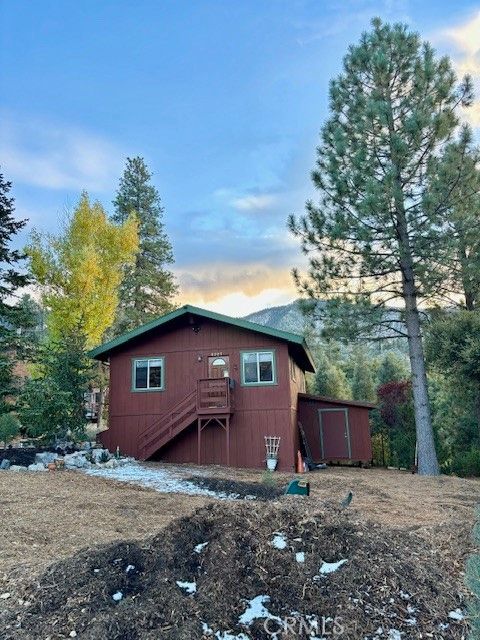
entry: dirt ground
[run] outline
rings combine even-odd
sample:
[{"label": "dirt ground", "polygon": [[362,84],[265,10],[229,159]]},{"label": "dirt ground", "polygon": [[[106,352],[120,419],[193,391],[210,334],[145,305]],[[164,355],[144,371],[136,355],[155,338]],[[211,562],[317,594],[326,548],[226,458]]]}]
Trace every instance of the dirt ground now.
[{"label": "dirt ground", "polygon": [[[29,580],[54,561],[71,555],[80,549],[118,540],[138,540],[159,532],[175,518],[191,514],[196,508],[216,500],[207,497],[162,493],[74,472],[56,473],[22,473],[0,472],[0,534],[2,542],[0,557],[0,591],[13,590],[20,581]],[[310,505],[327,501],[340,502],[351,489],[354,495],[351,507],[363,519],[396,528],[406,529],[428,538],[451,559],[453,572],[461,574],[465,557],[471,550],[471,533],[474,517],[474,505],[480,501],[480,481],[449,477],[425,478],[402,472],[373,469],[330,468],[304,475],[311,484]],[[262,482],[262,472],[190,465],[165,465],[187,476],[196,474],[247,481]],[[285,483],[294,476],[288,474],[275,474],[278,483]],[[152,463],[149,467],[164,466],[160,463]]]},{"label": "dirt ground", "polygon": [[67,471],[56,473],[30,473],[0,472],[0,537],[2,541],[0,557],[0,591],[11,590],[17,581],[28,580],[54,561],[71,555],[79,549],[119,540],[138,540],[158,532],[176,517],[187,515],[210,500],[206,497],[158,493],[154,491],[85,475],[79,472]]}]

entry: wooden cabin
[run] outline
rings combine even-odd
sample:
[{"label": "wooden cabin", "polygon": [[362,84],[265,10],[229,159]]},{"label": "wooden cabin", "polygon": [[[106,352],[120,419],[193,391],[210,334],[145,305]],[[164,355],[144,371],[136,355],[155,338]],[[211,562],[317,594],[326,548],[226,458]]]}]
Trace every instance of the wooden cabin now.
[{"label": "wooden cabin", "polygon": [[[329,400],[346,418],[346,422],[336,419],[332,425],[327,413],[312,410],[311,403],[322,399],[305,395],[305,372],[315,372],[312,357],[302,336],[290,333],[187,305],[94,349],[89,355],[110,364],[109,402],[109,428],[100,434],[102,445],[143,460],[154,459],[179,463],[217,464],[251,468],[265,468],[265,436],[279,436],[278,470],[291,470],[295,468],[297,450],[301,448],[298,423],[301,416],[310,447],[319,460],[329,461],[329,439],[345,438],[346,428],[350,437],[346,460],[369,462],[372,458],[367,404],[357,403],[359,411],[351,411],[346,402]],[[335,460],[341,459],[339,447],[335,452]],[[356,430],[361,430],[363,435],[356,437]]]}]

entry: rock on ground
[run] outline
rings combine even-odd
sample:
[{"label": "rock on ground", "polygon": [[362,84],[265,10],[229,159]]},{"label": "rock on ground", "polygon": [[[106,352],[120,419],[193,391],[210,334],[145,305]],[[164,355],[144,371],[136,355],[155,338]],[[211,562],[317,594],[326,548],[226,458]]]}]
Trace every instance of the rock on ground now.
[{"label": "rock on ground", "polygon": [[35,463],[40,463],[44,465],[54,462],[54,460],[58,458],[59,457],[56,453],[50,452],[39,452],[41,453],[36,453],[35,458]]},{"label": "rock on ground", "polygon": [[36,463],[29,465],[27,469],[31,472],[41,472],[48,471],[48,470],[43,463]]},{"label": "rock on ground", "polygon": [[93,464],[87,460],[85,451],[71,453],[64,456],[65,467],[68,469],[81,469],[90,468]]},{"label": "rock on ground", "polygon": [[103,457],[109,456],[111,455],[108,449],[92,449],[90,452],[94,462],[100,462],[100,461],[103,455]]}]

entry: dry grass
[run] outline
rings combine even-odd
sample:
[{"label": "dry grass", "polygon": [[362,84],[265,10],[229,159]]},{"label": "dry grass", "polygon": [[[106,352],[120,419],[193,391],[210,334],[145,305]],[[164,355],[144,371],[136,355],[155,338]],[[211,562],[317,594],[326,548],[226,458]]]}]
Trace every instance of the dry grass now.
[{"label": "dry grass", "polygon": [[[0,558],[0,590],[10,589],[23,578],[29,579],[57,559],[69,556],[79,549],[117,540],[140,539],[160,531],[174,518],[191,514],[194,509],[212,500],[204,497],[161,493],[73,472],[36,474],[1,472],[0,477],[0,532],[2,543]],[[330,468],[303,476],[311,482],[312,493],[309,505],[326,500],[340,501],[350,488],[354,494],[353,507],[361,518],[397,528],[409,529],[427,537],[448,554],[458,570],[463,564],[464,556],[469,550],[470,531],[473,523],[473,507],[480,498],[480,481],[446,477],[424,478],[401,472],[347,468]],[[196,473],[219,477],[261,482],[262,472],[211,467],[167,465],[186,476]],[[292,479],[290,474],[276,474],[280,483]]]},{"label": "dry grass", "polygon": [[[433,478],[423,477],[406,472],[377,469],[363,469],[351,467],[330,467],[324,470],[320,470],[303,475],[303,479],[308,480],[311,486],[311,497],[315,500],[331,500],[340,502],[351,489],[354,494],[352,506],[366,518],[392,527],[409,528],[427,528],[437,525],[451,525],[457,527],[462,523],[469,526],[473,523],[475,504],[480,501],[480,480],[442,476]],[[186,476],[198,473],[220,478],[227,478],[240,481],[261,482],[263,472],[258,470],[233,469],[217,466],[204,467],[193,465],[164,465],[157,463],[161,467],[166,466],[180,472]],[[285,484],[292,479],[293,474],[275,473],[275,477],[279,483]],[[154,468],[155,463],[151,463],[149,467]]]},{"label": "dry grass", "polygon": [[150,490],[83,475],[82,473],[65,471],[58,473],[26,473],[0,472],[0,535],[2,540],[0,558],[0,590],[11,589],[13,583],[30,578],[55,560],[69,556],[79,549],[118,540],[140,539],[158,532],[176,517],[190,514],[198,507],[207,503],[207,498],[196,496],[161,494]]}]

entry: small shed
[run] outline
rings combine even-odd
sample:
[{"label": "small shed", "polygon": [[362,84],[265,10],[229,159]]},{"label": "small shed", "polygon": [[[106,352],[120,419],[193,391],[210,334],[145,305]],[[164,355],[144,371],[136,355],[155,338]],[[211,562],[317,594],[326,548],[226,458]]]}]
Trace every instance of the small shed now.
[{"label": "small shed", "polygon": [[369,412],[376,407],[371,403],[348,400],[342,400],[302,393],[298,393],[298,419],[303,428],[314,462],[343,463],[370,463],[372,459],[372,447],[370,429]]}]

